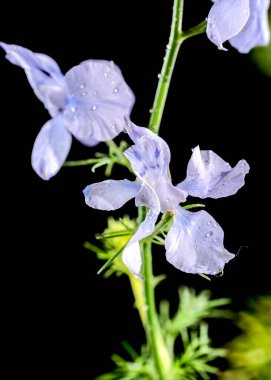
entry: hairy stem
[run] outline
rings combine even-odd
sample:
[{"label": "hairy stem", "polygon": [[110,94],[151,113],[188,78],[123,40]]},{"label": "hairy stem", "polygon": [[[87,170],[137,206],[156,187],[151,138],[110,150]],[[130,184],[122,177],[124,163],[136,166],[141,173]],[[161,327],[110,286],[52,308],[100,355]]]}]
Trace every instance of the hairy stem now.
[{"label": "hairy stem", "polygon": [[182,31],[183,5],[184,0],[174,0],[172,19],[170,35],[168,44],[166,48],[166,54],[164,58],[164,62],[162,67],[161,74],[159,74],[159,80],[152,109],[151,112],[152,112],[148,128],[154,132],[158,134],[166,101],[171,80],[175,64],[180,46],[184,39],[180,38]]}]

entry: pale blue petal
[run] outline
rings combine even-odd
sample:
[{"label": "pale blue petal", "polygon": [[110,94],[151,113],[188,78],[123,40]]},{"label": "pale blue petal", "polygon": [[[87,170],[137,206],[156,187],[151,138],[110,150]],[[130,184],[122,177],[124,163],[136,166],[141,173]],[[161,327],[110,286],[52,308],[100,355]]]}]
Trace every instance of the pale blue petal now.
[{"label": "pale blue petal", "polygon": [[117,136],[125,128],[125,118],[129,117],[134,101],[134,96],[131,90],[126,83],[119,68],[113,62],[96,60],[91,60],[83,62],[79,65],[72,68],[65,76],[70,98],[69,103],[65,109],[64,114],[67,129],[77,138],[88,146],[90,138],[96,140],[97,142],[110,140]]},{"label": "pale blue petal", "polygon": [[7,53],[6,57],[10,62],[23,68],[30,84],[35,94],[44,104],[44,105],[48,110],[51,116],[55,116],[61,109],[63,109],[66,103],[66,97],[67,93],[64,78],[57,64],[53,59],[46,55],[32,52],[28,49],[15,45],[9,45],[1,42],[0,45]]},{"label": "pale blue petal", "polygon": [[167,143],[160,137],[156,134],[147,128],[143,127],[139,127],[129,120],[126,120],[126,130],[130,137],[136,145],[139,142],[142,137],[145,137],[155,142],[158,148],[158,150],[155,149],[155,157],[159,156],[159,151],[162,151],[162,155],[165,162],[164,165],[164,170],[167,171],[171,157],[170,150]]},{"label": "pale blue petal", "polygon": [[134,182],[127,180],[106,180],[99,183],[95,183],[86,187],[83,192],[85,197],[85,201],[87,205],[93,208],[104,210],[113,210],[117,209],[121,207],[127,202],[131,199],[135,197],[140,189],[140,185],[136,182]]},{"label": "pale blue petal", "polygon": [[127,149],[124,154],[130,162],[133,169],[136,175],[141,179],[147,176],[152,182],[158,181],[162,178],[168,178],[169,162],[170,157],[167,153],[167,151],[164,151],[163,147],[160,143],[160,139],[152,139],[147,136],[143,136],[138,140],[136,144]]},{"label": "pale blue petal", "polygon": [[142,186],[136,198],[136,206],[146,206],[158,212],[163,212],[173,210],[178,206],[180,202],[184,200],[183,198],[185,193],[181,190],[174,186],[168,181],[161,181],[153,186],[150,186],[147,182],[143,182]]},{"label": "pale blue petal", "polygon": [[201,211],[193,213],[178,207],[175,214],[173,224],[167,235],[165,242],[166,254],[167,260],[174,266],[184,272],[191,273],[201,273],[213,275],[220,273],[223,269],[225,264],[235,257],[235,256],[225,249],[223,243],[224,237],[224,233],[222,229],[214,219],[206,211]]},{"label": "pale blue petal", "polygon": [[31,160],[33,168],[39,176],[45,180],[47,180],[54,176],[60,169],[65,161],[68,154],[71,146],[72,138],[69,132],[65,129],[63,125],[63,121],[61,117],[57,117],[50,120],[43,126],[38,135],[35,141],[33,148]]},{"label": "pale blue petal", "polygon": [[158,217],[158,213],[149,210],[145,219],[140,225],[138,229],[131,239],[126,247],[123,252],[122,258],[124,263],[128,268],[135,276],[140,278],[141,261],[141,257],[139,241],[143,239],[152,234],[154,230],[156,221]]},{"label": "pale blue petal", "polygon": [[[158,213],[160,213],[161,210],[160,201],[154,189],[147,183],[143,183],[135,199],[135,203],[137,207],[141,206],[145,206],[150,208]],[[140,181],[137,182],[140,183]]]},{"label": "pale blue petal", "polygon": [[182,190],[175,187],[172,184],[168,174],[169,170],[170,152],[169,148],[165,141],[152,132],[145,128],[139,127],[130,122],[127,130],[135,144],[124,152],[124,155],[128,158],[135,173],[143,185],[141,190],[137,197],[136,201],[138,205],[145,205],[160,212],[174,209],[180,202],[185,200],[186,195]]},{"label": "pale blue petal", "polygon": [[233,168],[215,153],[211,150],[205,151],[201,151],[198,146],[193,151],[192,156],[188,164],[186,179],[177,186],[180,189],[186,192],[190,195],[201,198],[208,198],[206,197],[217,198],[226,197],[235,194],[244,184],[245,175],[249,172],[249,166],[245,160],[240,160],[234,168]]},{"label": "pale blue petal", "polygon": [[216,45],[217,45],[219,49],[223,49],[223,43],[237,35],[243,29],[247,22],[250,14],[250,5],[249,7],[250,0],[216,0],[209,13],[207,21],[207,30],[206,30],[208,38]]},{"label": "pale blue petal", "polygon": [[269,0],[250,0],[250,16],[247,23],[239,34],[231,39],[230,40],[231,45],[237,49],[241,53],[247,53],[253,48],[257,46],[265,46],[269,44],[270,38],[270,34],[268,20],[268,14]]}]

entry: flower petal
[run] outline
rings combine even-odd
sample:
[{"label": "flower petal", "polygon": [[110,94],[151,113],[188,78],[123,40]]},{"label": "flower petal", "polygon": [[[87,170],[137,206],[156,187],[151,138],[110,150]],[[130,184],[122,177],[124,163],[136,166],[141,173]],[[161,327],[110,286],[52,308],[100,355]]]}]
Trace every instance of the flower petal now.
[{"label": "flower petal", "polygon": [[270,38],[270,34],[268,20],[268,10],[270,2],[269,0],[250,0],[250,16],[246,24],[240,33],[231,39],[230,40],[231,45],[237,49],[241,53],[247,53],[253,48],[257,46],[265,46],[269,44]]},{"label": "flower petal", "polygon": [[53,117],[58,113],[60,109],[64,108],[66,100],[66,88],[63,76],[56,62],[50,57],[46,55],[32,52],[33,51],[17,45],[9,45],[1,42],[0,45],[7,53],[6,57],[10,62],[23,68],[30,84],[36,96],[42,101],[52,117]]},{"label": "flower petal", "polygon": [[162,151],[162,155],[165,162],[164,164],[165,170],[166,171],[168,171],[168,168],[171,157],[170,150],[167,143],[160,137],[149,129],[144,127],[140,127],[136,125],[129,120],[126,120],[126,129],[128,134],[135,144],[139,142],[142,137],[146,137],[150,140],[156,142],[158,150],[155,149],[155,158],[159,158],[160,154],[159,151]]},{"label": "flower petal", "polygon": [[106,180],[99,183],[95,183],[86,187],[83,192],[85,197],[85,201],[88,206],[102,210],[114,210],[119,208],[131,199],[135,197],[140,189],[140,185],[136,182],[134,182],[127,180]]},{"label": "flower petal", "polygon": [[32,155],[31,159],[33,168],[39,176],[45,180],[47,180],[54,176],[60,169],[65,161],[68,154],[71,146],[72,138],[69,132],[65,129],[63,125],[63,121],[62,117],[57,117],[50,120],[43,126],[38,135],[35,141],[33,148]]},{"label": "flower petal", "polygon": [[213,218],[206,211],[201,211],[193,213],[178,207],[175,214],[173,224],[167,235],[165,242],[167,260],[173,265],[184,272],[191,273],[201,273],[214,275],[219,273],[223,270],[225,263],[229,262],[235,256],[226,250],[223,245],[224,233],[222,229]]},{"label": "flower petal", "polygon": [[206,30],[208,38],[220,49],[227,50],[223,48],[223,43],[228,40],[240,33],[243,28],[246,24],[248,20],[250,13],[250,8],[249,6],[250,0],[216,0],[209,13],[207,21],[207,30]]},{"label": "flower petal", "polygon": [[249,166],[245,160],[239,161],[235,167],[231,169],[231,166],[211,150],[205,151],[201,151],[198,146],[193,151],[192,156],[188,164],[187,173],[187,178],[176,186],[190,195],[201,198],[208,198],[206,197],[217,198],[226,197],[235,194],[244,184],[244,177],[249,171]]},{"label": "flower petal", "polygon": [[141,278],[140,274],[141,264],[142,263],[141,258],[140,248],[139,241],[148,236],[154,231],[155,224],[158,217],[158,213],[149,210],[145,219],[140,225],[138,229],[131,239],[126,247],[123,252],[122,258],[124,263],[128,268],[136,277]]},{"label": "flower petal", "polygon": [[168,176],[170,156],[170,151],[168,146],[164,140],[146,128],[138,127],[131,122],[127,127],[128,132],[135,143],[136,144],[129,148],[123,154],[128,158],[135,173],[142,183],[143,187],[137,197],[136,203],[139,205],[145,205],[159,212],[175,208],[180,202],[185,200],[187,194],[173,186]]},{"label": "flower petal", "polygon": [[64,116],[66,121],[66,126],[75,137],[89,145],[89,139],[95,139],[97,142],[111,140],[121,132],[125,128],[124,118],[129,117],[134,101],[134,96],[131,90],[125,82],[120,70],[113,62],[97,60],[88,60],[72,68],[65,76],[70,96],[70,100],[64,112]]}]

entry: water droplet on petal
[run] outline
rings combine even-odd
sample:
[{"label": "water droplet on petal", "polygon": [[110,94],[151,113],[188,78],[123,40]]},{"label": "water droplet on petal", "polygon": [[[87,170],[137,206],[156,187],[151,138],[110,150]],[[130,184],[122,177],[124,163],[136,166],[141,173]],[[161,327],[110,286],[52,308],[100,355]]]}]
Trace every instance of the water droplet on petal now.
[{"label": "water droplet on petal", "polygon": [[91,109],[93,111],[94,111],[99,107],[97,105],[93,105]]},{"label": "water droplet on petal", "polygon": [[159,80],[161,77],[161,73],[159,73],[158,76]]},{"label": "water droplet on petal", "polygon": [[74,113],[75,111],[76,113],[77,108],[73,106],[70,108],[70,111]]},{"label": "water droplet on petal", "polygon": [[92,94],[95,96],[98,96],[98,91],[96,91]]},{"label": "water droplet on petal", "polygon": [[111,126],[112,130],[116,130],[116,125],[114,124]]},{"label": "water droplet on petal", "polygon": [[115,93],[115,94],[119,92],[119,89],[118,88],[114,88],[113,92]]},{"label": "water droplet on petal", "polygon": [[103,76],[104,74],[104,77],[106,77],[108,76],[108,72],[104,72]]},{"label": "water droplet on petal", "polygon": [[86,96],[87,94],[86,90],[85,92],[84,90],[81,94],[82,96]]},{"label": "water droplet on petal", "polygon": [[83,84],[81,86],[80,84],[80,89],[82,89],[86,86]]},{"label": "water droplet on petal", "polygon": [[205,237],[209,237],[210,235],[208,232],[205,236]]},{"label": "water droplet on petal", "polygon": [[206,224],[210,226],[212,223],[212,221],[210,221]]}]

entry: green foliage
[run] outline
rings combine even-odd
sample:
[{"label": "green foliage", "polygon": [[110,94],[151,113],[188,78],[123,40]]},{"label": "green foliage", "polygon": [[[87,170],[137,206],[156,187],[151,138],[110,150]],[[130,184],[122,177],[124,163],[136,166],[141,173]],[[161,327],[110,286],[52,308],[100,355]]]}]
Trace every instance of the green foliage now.
[{"label": "green foliage", "polygon": [[131,167],[129,162],[122,153],[130,146],[125,141],[121,141],[118,147],[113,140],[105,142],[109,148],[108,153],[104,153],[96,152],[93,158],[88,159],[84,160],[72,161],[65,161],[64,166],[68,167],[85,166],[89,165],[93,167],[91,169],[93,173],[98,168],[104,166],[105,168],[105,176],[109,177],[115,164],[117,164],[127,167],[131,172]]},{"label": "green foliage", "polygon": [[[211,347],[211,342],[208,333],[208,325],[203,319],[229,316],[228,311],[217,309],[221,306],[228,304],[230,300],[224,299],[210,300],[210,292],[204,291],[197,295],[193,289],[184,288],[180,289],[179,293],[180,299],[178,310],[171,319],[169,305],[168,301],[163,301],[160,306],[160,320],[162,331],[172,363],[172,372],[168,380],[196,380],[201,379],[208,380],[211,374],[218,374],[218,369],[210,363],[215,359],[224,356],[225,350]],[[95,380],[157,380],[156,370],[149,351],[144,345],[140,354],[137,354],[132,347],[125,342],[125,348],[128,354],[127,360],[117,355],[113,355],[112,359],[117,368],[110,373],[100,376]]]},{"label": "green foliage", "polygon": [[242,331],[243,332],[227,345],[227,357],[232,368],[223,374],[220,379],[227,380],[271,380],[271,296],[263,296],[251,302],[251,312],[240,312],[237,324]]},{"label": "green foliage", "polygon": [[97,254],[97,258],[106,262],[98,272],[99,273],[104,272],[104,277],[109,277],[114,273],[119,276],[124,273],[130,275],[130,273],[125,265],[124,265],[120,256],[127,243],[135,231],[137,226],[136,221],[130,218],[126,215],[122,218],[116,220],[112,217],[108,217],[108,225],[102,234],[97,234],[96,239],[100,240],[101,244],[101,248],[89,242],[87,242],[83,245],[88,249]]}]

